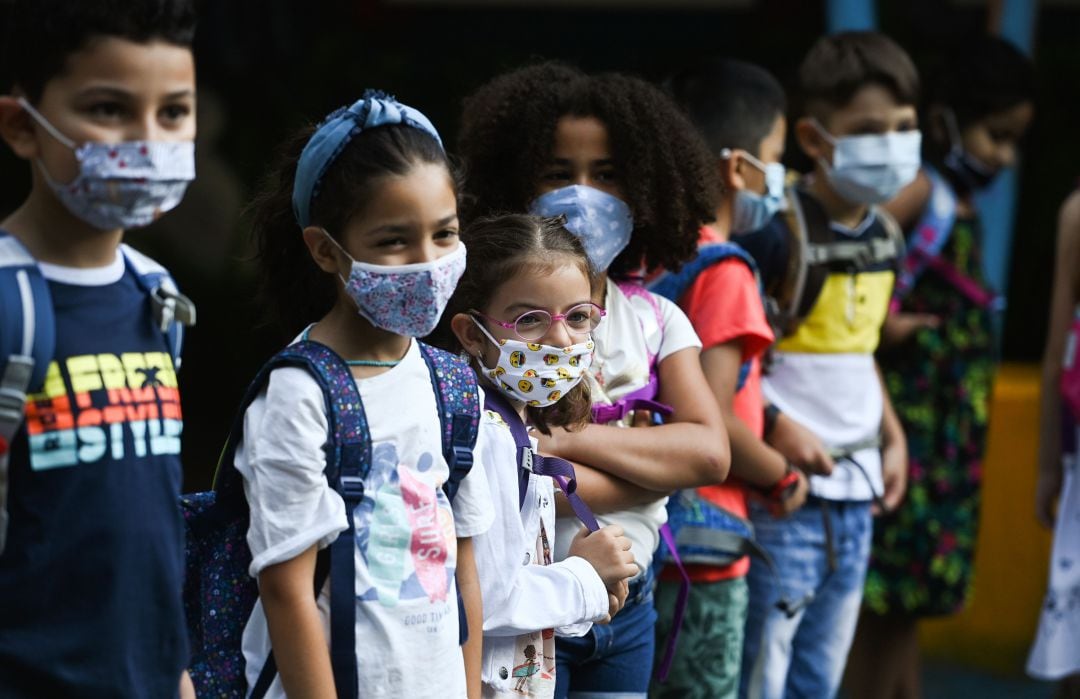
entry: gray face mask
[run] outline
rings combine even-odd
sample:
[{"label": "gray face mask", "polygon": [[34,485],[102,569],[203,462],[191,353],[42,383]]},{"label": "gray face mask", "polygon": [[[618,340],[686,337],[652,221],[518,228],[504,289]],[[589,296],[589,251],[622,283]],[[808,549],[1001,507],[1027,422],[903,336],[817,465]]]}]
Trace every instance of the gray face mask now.
[{"label": "gray face mask", "polygon": [[69,183],[58,183],[49,174],[40,159],[36,161],[46,182],[65,207],[74,215],[92,226],[104,230],[136,228],[147,225],[179,204],[195,174],[194,141],[131,141],[116,143],[86,142],[80,146],[58,130],[23,98],[19,98],[20,106],[55,139],[72,150],[79,165],[79,174]]},{"label": "gray face mask", "polygon": [[868,205],[882,203],[891,199],[915,179],[921,166],[921,132],[916,130],[852,136],[834,137],[813,119],[814,126],[834,147],[832,164],[820,158],[819,162],[829,183],[838,195],[852,203]]}]

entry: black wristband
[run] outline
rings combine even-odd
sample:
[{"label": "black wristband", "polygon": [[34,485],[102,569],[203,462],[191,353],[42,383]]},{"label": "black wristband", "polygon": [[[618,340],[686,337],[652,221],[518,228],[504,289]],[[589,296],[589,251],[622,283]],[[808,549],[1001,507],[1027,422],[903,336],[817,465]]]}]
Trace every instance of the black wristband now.
[{"label": "black wristband", "polygon": [[763,410],[763,438],[768,438],[774,429],[778,418],[782,411],[775,404],[767,404]]}]

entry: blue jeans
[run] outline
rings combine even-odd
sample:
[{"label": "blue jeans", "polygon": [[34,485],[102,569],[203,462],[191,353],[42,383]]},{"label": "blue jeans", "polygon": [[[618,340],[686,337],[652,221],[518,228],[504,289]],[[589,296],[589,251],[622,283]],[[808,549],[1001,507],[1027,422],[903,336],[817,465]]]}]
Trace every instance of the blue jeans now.
[{"label": "blue jeans", "polygon": [[607,625],[594,625],[588,633],[581,637],[558,637],[556,641],[557,668],[555,698],[560,699],[642,699],[647,696],[654,661],[656,613],[653,603],[654,574],[650,570],[631,583],[626,604]]},{"label": "blue jeans", "polygon": [[[782,592],[789,601],[805,603],[791,616],[777,608],[778,592],[767,566],[754,559],[747,579],[751,593],[746,628],[740,696],[767,699],[829,699],[837,694],[856,626],[868,561],[873,526],[869,502],[826,501],[810,496],[803,508],[785,519],[773,519],[764,508],[751,501],[750,514],[758,541],[776,562]],[[835,569],[830,572],[829,553],[823,507],[830,523]]]}]

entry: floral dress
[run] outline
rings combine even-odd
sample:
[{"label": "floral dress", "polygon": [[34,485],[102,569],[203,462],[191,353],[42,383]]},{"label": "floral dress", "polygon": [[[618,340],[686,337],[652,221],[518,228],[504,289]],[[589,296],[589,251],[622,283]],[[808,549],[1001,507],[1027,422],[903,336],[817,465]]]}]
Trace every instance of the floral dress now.
[{"label": "floral dress", "polygon": [[[992,312],[969,299],[935,271],[925,270],[901,305],[903,311],[934,314],[942,320],[938,329],[922,329],[906,342],[879,355],[888,391],[907,435],[910,462],[908,493],[898,510],[876,522],[870,567],[865,588],[865,605],[871,612],[926,616],[951,614],[964,607],[970,590],[980,505],[982,465],[988,422],[988,409],[995,369]],[[941,255],[963,275],[984,286],[980,248],[981,230],[977,219],[958,217]]]}]

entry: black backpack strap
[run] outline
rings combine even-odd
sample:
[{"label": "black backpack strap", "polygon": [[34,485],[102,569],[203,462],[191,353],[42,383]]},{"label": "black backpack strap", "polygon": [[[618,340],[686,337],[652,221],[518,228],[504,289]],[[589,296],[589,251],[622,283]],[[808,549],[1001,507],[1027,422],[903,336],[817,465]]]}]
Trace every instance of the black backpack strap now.
[{"label": "black backpack strap", "polygon": [[[331,590],[330,628],[331,632],[330,655],[338,697],[356,699],[358,692],[355,625],[356,615],[355,526],[352,513],[364,497],[364,483],[372,462],[370,431],[355,380],[345,361],[330,348],[312,341],[303,341],[285,348],[264,365],[249,388],[237,414],[219,465],[214,487],[223,508],[245,507],[241,478],[234,465],[235,449],[243,430],[243,421],[247,408],[263,391],[273,370],[284,366],[305,369],[317,382],[323,393],[328,424],[325,473],[329,483],[344,499],[348,526],[326,550],[319,553],[314,583],[316,596],[329,577]],[[257,699],[264,695],[276,675],[276,664],[270,655],[250,696]]]}]

